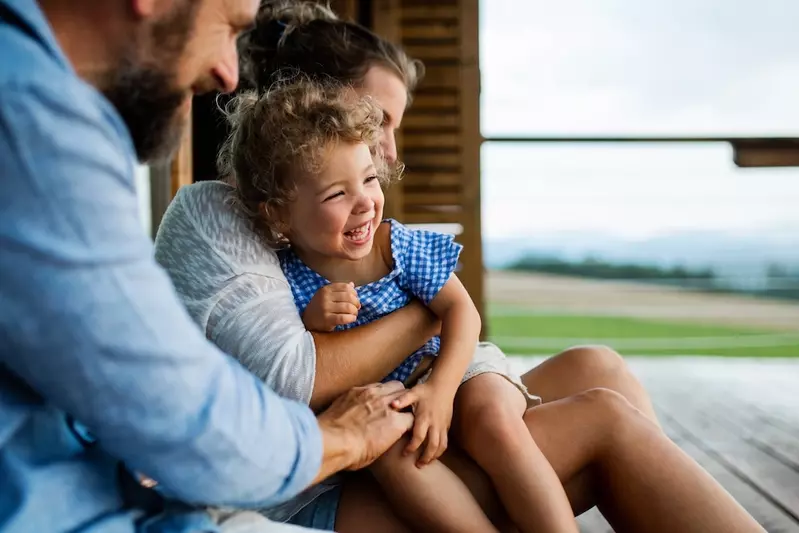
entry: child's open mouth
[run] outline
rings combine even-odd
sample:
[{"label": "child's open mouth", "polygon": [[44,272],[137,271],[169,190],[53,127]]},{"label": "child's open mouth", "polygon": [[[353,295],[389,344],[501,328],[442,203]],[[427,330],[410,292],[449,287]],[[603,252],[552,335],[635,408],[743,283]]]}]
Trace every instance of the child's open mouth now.
[{"label": "child's open mouth", "polygon": [[350,242],[354,244],[364,244],[368,242],[371,236],[371,230],[372,222],[370,221],[363,225],[346,232],[342,235]]}]

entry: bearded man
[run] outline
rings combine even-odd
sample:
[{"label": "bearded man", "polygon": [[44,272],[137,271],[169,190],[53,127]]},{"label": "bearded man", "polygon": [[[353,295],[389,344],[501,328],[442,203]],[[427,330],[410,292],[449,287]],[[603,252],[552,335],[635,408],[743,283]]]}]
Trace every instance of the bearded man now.
[{"label": "bearded man", "polygon": [[[217,522],[204,509],[208,506],[257,508],[278,504],[340,469],[364,467],[396,441],[412,424],[412,415],[391,410],[390,402],[403,392],[399,384],[368,387],[353,391],[316,418],[307,406],[281,399],[233,360],[208,343],[181,306],[168,279],[154,262],[151,242],[141,229],[134,180],[135,160],[148,161],[169,157],[181,137],[193,93],[234,90],[238,80],[236,37],[254,21],[258,0],[0,0],[0,529],[5,533],[218,531]],[[282,526],[243,521],[235,514],[227,530],[282,531]],[[138,472],[158,481],[156,490],[142,486]]]}]

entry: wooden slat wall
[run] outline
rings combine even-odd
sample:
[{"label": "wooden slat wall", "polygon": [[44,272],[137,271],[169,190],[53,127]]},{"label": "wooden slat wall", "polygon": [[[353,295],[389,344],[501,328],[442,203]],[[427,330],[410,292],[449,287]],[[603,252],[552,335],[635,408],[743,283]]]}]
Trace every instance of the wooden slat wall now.
[{"label": "wooden slat wall", "polygon": [[408,223],[459,223],[464,229],[458,239],[464,246],[460,276],[482,314],[483,308],[483,275],[480,188],[480,150],[479,93],[480,89],[478,29],[478,0],[439,0],[434,3],[423,0],[395,0],[399,5],[399,40],[411,56],[424,61],[427,73],[403,122],[401,156],[407,167],[406,177],[402,182],[402,214],[398,218]]}]

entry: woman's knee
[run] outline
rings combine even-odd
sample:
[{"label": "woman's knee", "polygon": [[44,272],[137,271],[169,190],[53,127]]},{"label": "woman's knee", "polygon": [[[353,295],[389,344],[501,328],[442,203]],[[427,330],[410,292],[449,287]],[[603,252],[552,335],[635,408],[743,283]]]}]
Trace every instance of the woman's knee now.
[{"label": "woman's knee", "polygon": [[644,414],[625,396],[614,390],[599,387],[584,391],[574,396],[574,400],[585,403],[592,414],[592,418],[600,423],[609,435],[618,435],[631,423],[636,423],[642,418],[646,418]]},{"label": "woman's knee", "polygon": [[560,353],[557,357],[564,359],[573,370],[576,373],[595,376],[608,375],[616,376],[629,371],[626,363],[621,355],[610,347],[601,345],[589,345],[585,346],[579,346],[570,348]]},{"label": "woman's knee", "polygon": [[588,403],[597,410],[604,413],[609,413],[615,416],[624,415],[629,410],[635,408],[626,397],[614,390],[602,387],[596,387],[579,393],[574,396],[575,400]]},{"label": "woman's knee", "polygon": [[645,412],[650,418],[654,418],[649,394],[632,372],[623,357],[610,347],[604,346],[584,346],[572,348],[562,353],[561,356],[567,359],[566,364],[574,369],[575,373],[586,383],[592,383],[597,387],[609,388],[622,394],[637,407]]}]

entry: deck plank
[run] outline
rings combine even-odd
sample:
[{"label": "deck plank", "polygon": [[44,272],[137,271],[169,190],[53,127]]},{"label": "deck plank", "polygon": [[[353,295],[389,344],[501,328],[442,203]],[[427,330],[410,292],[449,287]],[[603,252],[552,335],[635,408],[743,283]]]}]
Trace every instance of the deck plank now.
[{"label": "deck plank", "polygon": [[713,397],[704,400],[702,404],[695,409],[705,415],[715,417],[718,422],[727,426],[729,430],[741,436],[742,439],[779,461],[794,471],[799,472],[799,432],[793,433],[782,424],[774,423],[773,418],[754,409],[749,402],[728,398],[723,400]]},{"label": "deck plank", "polygon": [[[692,427],[687,427],[676,421],[669,415],[663,415],[664,424],[671,427],[670,433],[678,435],[673,440],[711,475],[770,533],[799,533],[799,521],[784,510],[782,504],[775,504],[768,488],[775,488],[767,482],[765,491],[761,480],[763,468],[760,462],[756,460],[756,473],[752,476],[752,467],[742,466],[740,461],[730,462],[729,454],[719,454],[713,447],[708,445],[706,433],[698,434],[691,432]],[[781,491],[783,486],[777,480],[777,492]]]},{"label": "deck plank", "polygon": [[665,414],[661,417],[665,430],[680,447],[684,451],[717,480],[769,533],[799,533],[799,523],[786,513],[747,481],[743,479],[726,465],[707,452],[703,446],[696,443],[696,436],[686,432],[684,428],[674,422],[670,415]]},{"label": "deck plank", "polygon": [[[629,358],[630,365],[650,393],[666,432],[683,450],[704,468],[771,533],[799,533],[799,361],[735,360],[720,358]],[[598,511],[594,510],[580,518],[581,533],[606,533],[612,530]],[[520,367],[528,368],[541,358],[517,361]]]},{"label": "deck plank", "polygon": [[797,402],[795,394],[791,394],[798,381],[793,380],[799,365],[791,364],[784,366],[719,359],[715,361],[680,362],[643,365],[640,374],[664,418],[680,437],[677,441],[685,450],[698,449],[717,464],[698,461],[769,531],[796,531],[799,527],[799,469],[796,464],[798,442],[791,428],[792,414]]}]

